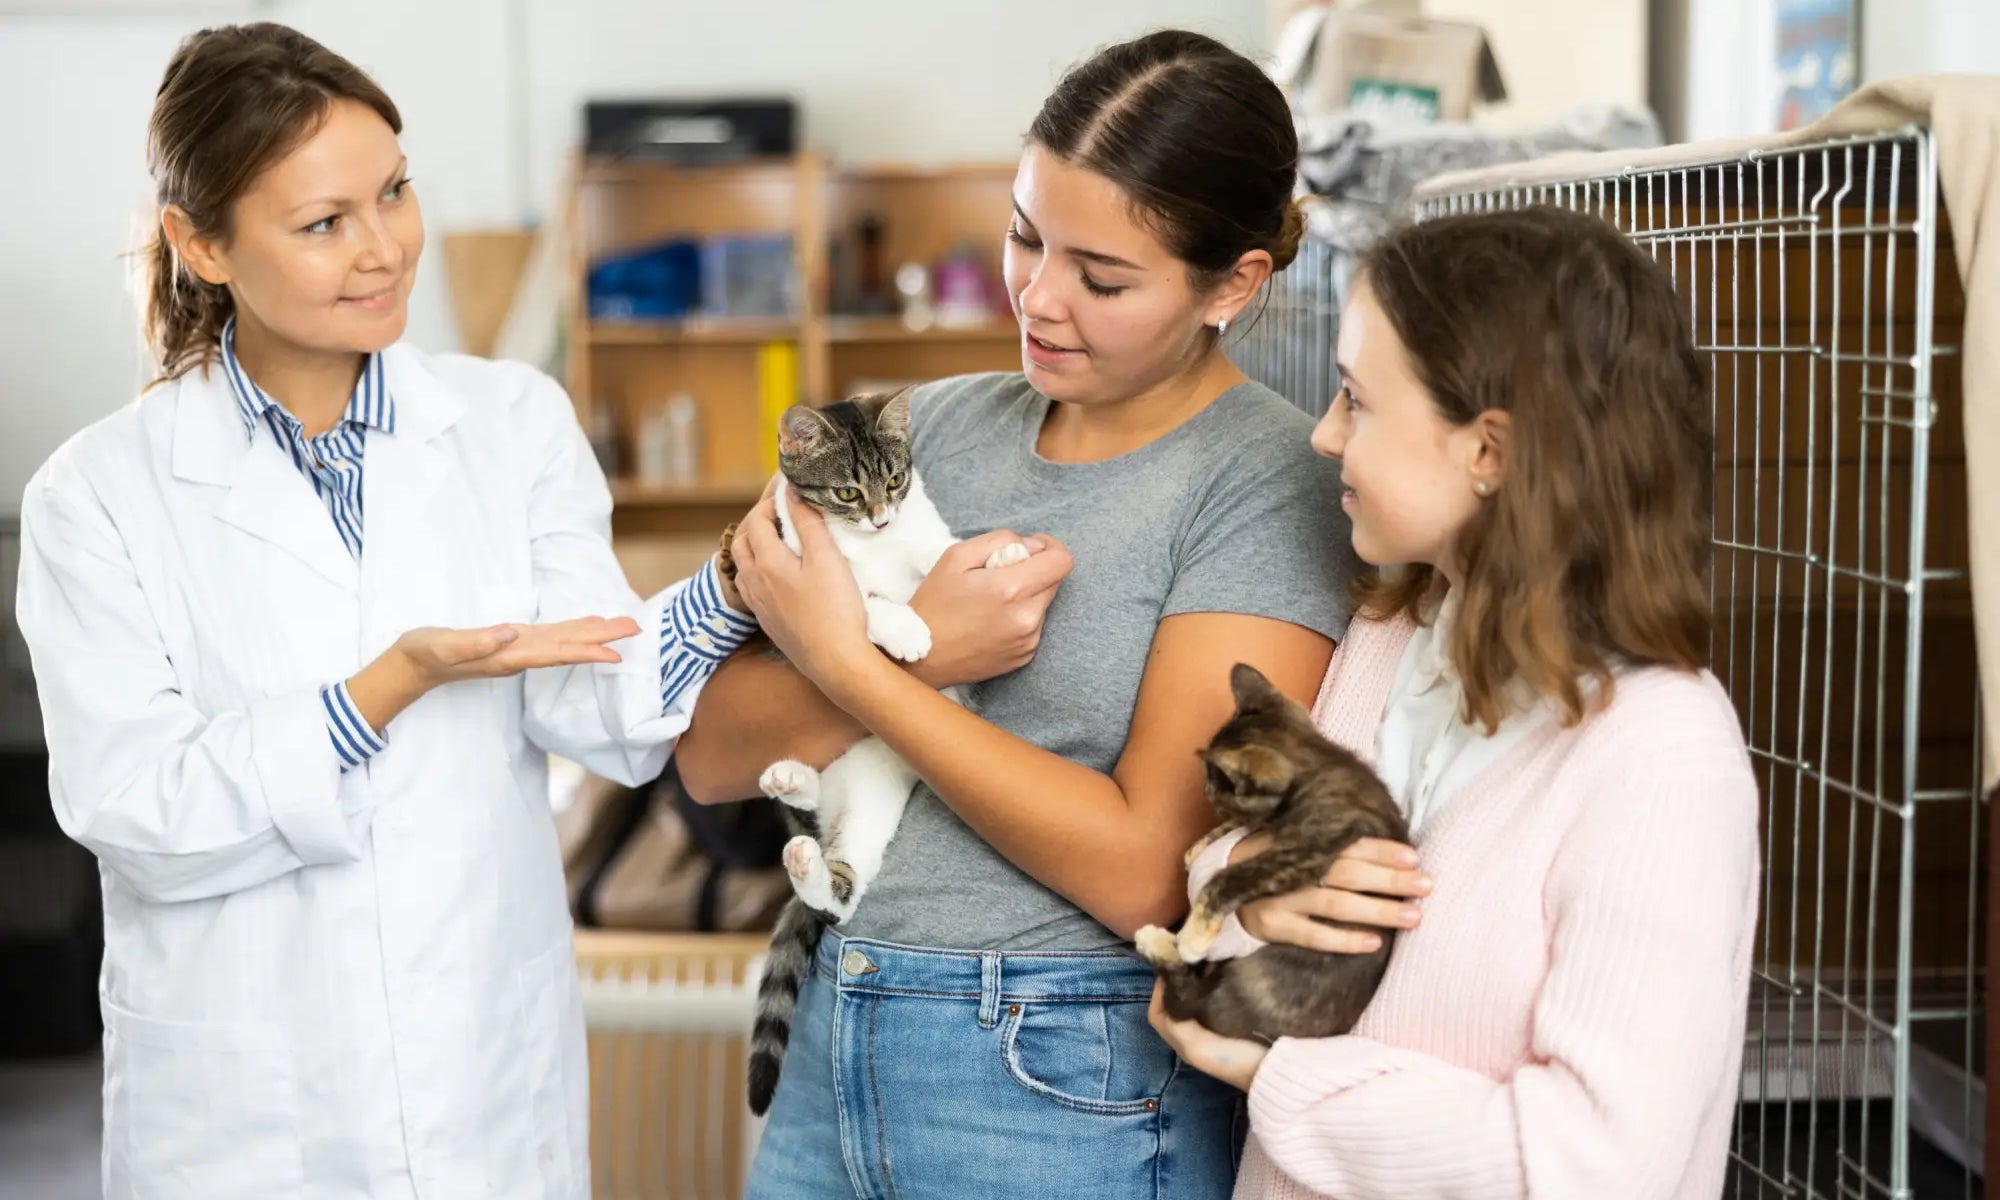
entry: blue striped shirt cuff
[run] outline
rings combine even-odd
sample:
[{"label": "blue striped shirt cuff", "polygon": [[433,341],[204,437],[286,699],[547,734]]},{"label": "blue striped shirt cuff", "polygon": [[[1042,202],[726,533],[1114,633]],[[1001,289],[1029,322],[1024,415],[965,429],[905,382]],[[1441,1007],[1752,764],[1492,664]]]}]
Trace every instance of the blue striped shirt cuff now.
[{"label": "blue striped shirt cuff", "polygon": [[715,564],[712,559],[663,606],[661,630],[662,645],[661,666],[662,712],[670,710],[691,687],[707,679],[722,662],[758,631],[756,620],[731,608],[724,600]]},{"label": "blue striped shirt cuff", "polygon": [[386,741],[367,724],[353,702],[345,681],[321,688],[321,698],[326,714],[328,732],[334,748],[342,763],[342,773],[362,764],[386,748]]}]

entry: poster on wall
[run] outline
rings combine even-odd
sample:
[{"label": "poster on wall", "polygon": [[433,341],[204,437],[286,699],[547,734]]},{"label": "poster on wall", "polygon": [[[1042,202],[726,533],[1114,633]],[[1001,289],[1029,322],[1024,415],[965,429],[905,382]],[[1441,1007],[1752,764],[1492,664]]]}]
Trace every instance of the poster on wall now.
[{"label": "poster on wall", "polygon": [[1859,34],[1859,0],[1777,0],[1777,64],[1780,89],[1777,98],[1777,129],[1790,130],[1807,125],[1826,113],[1854,89],[1858,72],[1856,50]]}]

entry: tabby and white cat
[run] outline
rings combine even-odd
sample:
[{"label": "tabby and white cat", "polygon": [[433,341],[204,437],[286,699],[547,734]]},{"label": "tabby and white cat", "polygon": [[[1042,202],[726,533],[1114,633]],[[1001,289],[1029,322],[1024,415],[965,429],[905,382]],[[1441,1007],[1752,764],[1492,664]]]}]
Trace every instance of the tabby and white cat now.
[{"label": "tabby and white cat", "polygon": [[[865,396],[816,409],[797,405],[783,414],[779,436],[780,466],[801,500],[821,513],[864,598],[869,639],[889,655],[905,662],[919,661],[931,652],[931,631],[907,602],[947,549],[957,541],[927,496],[911,462],[909,392]],[[784,861],[797,894],[777,920],[759,994],[749,1073],[749,1104],[759,1116],[767,1110],[776,1086],[800,989],[824,924],[848,920],[881,866],[918,776],[885,742],[870,736],[820,771],[791,759],[773,763],[761,774],[760,789],[783,803],[796,836],[785,846]],[[795,554],[801,551],[785,488],[776,493],[782,537]],[[1031,552],[1018,541],[994,553],[985,565],[990,568],[1024,561]],[[942,694],[963,705],[966,688],[947,688]]]}]

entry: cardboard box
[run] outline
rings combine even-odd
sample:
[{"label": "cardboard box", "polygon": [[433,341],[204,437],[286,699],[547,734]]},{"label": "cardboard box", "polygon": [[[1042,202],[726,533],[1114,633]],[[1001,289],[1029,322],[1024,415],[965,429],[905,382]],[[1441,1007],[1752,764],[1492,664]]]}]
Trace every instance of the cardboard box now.
[{"label": "cardboard box", "polygon": [[1403,14],[1372,5],[1362,8],[1332,8],[1326,13],[1308,73],[1294,102],[1310,117],[1343,110],[1364,114],[1386,125],[1469,120],[1477,103],[1503,100],[1507,93],[1487,36],[1479,25]]}]

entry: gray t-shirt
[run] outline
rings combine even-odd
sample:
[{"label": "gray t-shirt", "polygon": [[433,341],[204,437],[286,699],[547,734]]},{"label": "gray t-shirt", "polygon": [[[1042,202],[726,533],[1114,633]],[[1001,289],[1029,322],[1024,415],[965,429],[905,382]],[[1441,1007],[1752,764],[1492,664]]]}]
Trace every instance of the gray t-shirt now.
[{"label": "gray t-shirt", "polygon": [[[1107,462],[1062,465],[1040,457],[1034,447],[1049,403],[1018,373],[956,377],[920,387],[912,400],[914,460],[929,494],[954,532],[965,538],[996,528],[1055,535],[1072,551],[1076,565],[1047,613],[1038,653],[1028,666],[978,688],[979,715],[1031,743],[1108,774],[1123,750],[1157,623],[1180,613],[1219,612],[1278,618],[1338,639],[1350,614],[1346,586],[1354,562],[1335,463],[1317,456],[1308,444],[1312,421],[1278,394],[1252,382],[1231,389],[1183,425],[1148,445]],[[917,786],[880,874],[843,933],[904,944],[967,949],[1097,950],[1125,945],[1102,924],[1010,863],[967,826],[926,783]]]}]

